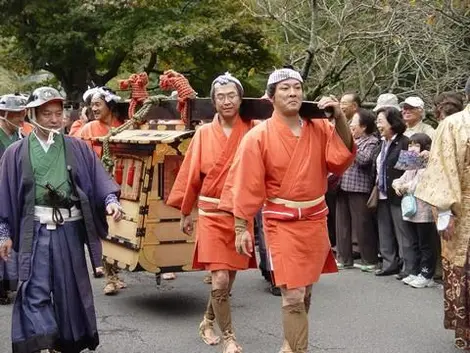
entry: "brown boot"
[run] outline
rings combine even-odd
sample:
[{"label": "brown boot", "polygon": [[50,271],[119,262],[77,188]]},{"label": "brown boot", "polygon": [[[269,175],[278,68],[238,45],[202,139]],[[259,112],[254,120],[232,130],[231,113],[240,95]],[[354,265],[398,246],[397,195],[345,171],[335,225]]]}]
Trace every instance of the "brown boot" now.
[{"label": "brown boot", "polygon": [[223,353],[241,353],[242,349],[241,348],[236,341],[236,338],[233,332],[232,325],[230,304],[229,293],[229,289],[216,289],[211,291],[211,301],[216,320],[223,335]]},{"label": "brown boot", "polygon": [[208,345],[218,345],[220,342],[220,337],[215,334],[214,328],[215,316],[212,305],[212,296],[210,296],[204,317],[202,321],[199,326],[199,334],[203,341]]},{"label": "brown boot", "polygon": [[306,353],[308,346],[308,319],[304,302],[285,306],[282,309],[283,318],[284,336],[290,347],[294,353]]}]

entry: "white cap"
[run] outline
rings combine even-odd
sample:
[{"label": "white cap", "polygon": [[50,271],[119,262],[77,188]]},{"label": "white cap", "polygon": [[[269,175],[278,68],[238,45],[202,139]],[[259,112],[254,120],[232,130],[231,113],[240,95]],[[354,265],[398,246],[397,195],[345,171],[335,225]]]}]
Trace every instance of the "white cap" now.
[{"label": "white cap", "polygon": [[295,79],[302,83],[303,83],[303,80],[299,72],[296,71],[288,68],[284,68],[282,69],[276,70],[272,73],[270,75],[268,79],[267,85],[269,86],[270,85],[275,84],[288,79]]},{"label": "white cap", "polygon": [[401,104],[400,102],[400,107],[402,107],[405,105],[407,105],[416,108],[424,109],[424,101],[420,98],[416,96],[412,96],[407,98]]},{"label": "white cap", "polygon": [[396,110],[400,110],[400,107],[398,103],[398,99],[396,95],[390,93],[386,93],[380,95],[377,100],[377,104],[373,111],[376,112],[381,109],[384,108],[392,107],[398,109]]}]

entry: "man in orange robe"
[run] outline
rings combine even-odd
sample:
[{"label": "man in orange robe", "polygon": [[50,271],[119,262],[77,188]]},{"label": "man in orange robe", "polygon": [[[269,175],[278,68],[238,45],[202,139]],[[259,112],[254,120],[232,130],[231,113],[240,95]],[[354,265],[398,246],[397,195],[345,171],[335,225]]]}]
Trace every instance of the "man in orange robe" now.
[{"label": "man in orange robe", "polygon": [[70,136],[79,137],[81,136],[81,131],[85,124],[89,122],[94,120],[93,115],[91,108],[91,101],[94,94],[99,91],[99,87],[94,87],[88,89],[83,95],[83,99],[84,105],[81,109],[80,117],[72,123],[69,133]]},{"label": "man in orange robe", "polygon": [[[181,225],[182,231],[189,235],[193,229],[192,210],[197,204],[198,218],[196,232],[196,242],[193,261],[193,268],[211,271],[212,279],[212,288],[207,309],[200,325],[200,335],[206,344],[217,345],[221,339],[214,334],[213,323],[215,319],[223,335],[224,353],[237,353],[242,351],[236,340],[232,328],[229,294],[237,271],[256,267],[256,260],[237,253],[235,246],[234,218],[231,214],[218,210],[219,199],[231,164],[240,141],[255,123],[251,121],[245,121],[238,115],[243,93],[242,85],[236,78],[227,73],[213,80],[211,91],[211,96],[217,112],[212,123],[201,126],[195,133],[166,204],[180,209],[182,214]],[[252,221],[246,228],[252,237]]]},{"label": "man in orange robe", "polygon": [[319,107],[333,109],[336,122],[335,128],[325,119],[301,119],[299,113],[303,96],[303,81],[299,73],[291,69],[280,69],[271,74],[268,81],[267,93],[275,108],[272,117],[252,129],[244,138],[237,152],[222,193],[219,209],[232,212],[235,217],[236,245],[237,251],[251,257],[253,242],[247,226],[263,204],[263,216],[267,247],[270,255],[275,283],[281,288],[284,335],[285,341],[281,352],[307,353],[308,339],[308,315],[312,284],[318,280],[321,273],[338,272],[332,253],[327,230],[327,208],[324,196],[327,190],[327,176],[329,172],[339,175],[343,173],[353,161],[355,156],[355,147],[349,127],[337,101],[331,98],[323,98],[319,103]]},{"label": "man in orange robe", "polygon": [[[100,158],[102,157],[102,147],[100,143],[96,141],[92,141],[93,138],[102,137],[107,135],[111,128],[119,127],[124,122],[118,117],[117,110],[117,103],[122,98],[115,94],[112,90],[106,87],[96,87],[86,91],[83,97],[86,104],[90,106],[95,120],[88,122],[72,136],[79,137],[85,140]],[[127,287],[127,284],[118,277],[118,270],[116,266],[104,261],[104,273],[106,277],[106,283],[103,290],[105,295],[112,295],[118,293],[119,290]],[[103,267],[98,267],[96,270],[97,277],[101,277],[103,273]]]},{"label": "man in orange robe", "polygon": [[101,143],[90,140],[94,138],[106,136],[111,129],[112,128],[116,128],[123,124],[123,120],[118,117],[117,110],[117,103],[120,99],[120,96],[115,95],[113,91],[106,87],[101,87],[92,91],[91,107],[95,120],[87,123],[80,129],[80,137],[89,143],[93,150],[101,157],[102,151]]}]

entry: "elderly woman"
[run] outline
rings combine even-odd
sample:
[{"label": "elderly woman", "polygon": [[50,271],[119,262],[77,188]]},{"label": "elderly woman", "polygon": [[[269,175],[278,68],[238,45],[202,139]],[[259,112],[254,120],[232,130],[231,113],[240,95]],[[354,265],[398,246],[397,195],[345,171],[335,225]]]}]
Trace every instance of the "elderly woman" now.
[{"label": "elderly woman", "polygon": [[373,135],[376,129],[375,122],[376,118],[373,113],[365,109],[360,108],[353,116],[350,124],[351,130],[357,146],[357,153],[354,163],[343,175],[340,181],[337,195],[336,212],[337,257],[339,269],[353,268],[353,258],[352,239],[357,238],[362,261],[361,269],[365,272],[375,271],[378,260],[377,238],[374,231],[372,214],[367,207],[367,203],[373,184],[373,177],[370,173],[374,158],[374,153],[379,143],[378,139]]},{"label": "elderly woman", "polygon": [[399,111],[391,107],[378,109],[377,127],[382,137],[382,141],[376,163],[378,198],[377,212],[380,250],[383,261],[382,269],[376,271],[376,276],[385,276],[397,274],[397,279],[402,279],[408,276],[411,272],[410,266],[414,265],[415,257],[415,252],[409,250],[416,246],[410,231],[402,217],[401,202],[402,197],[397,195],[392,187],[393,180],[400,178],[405,171],[394,169],[400,154],[400,150],[408,150],[409,140],[404,134],[407,127]]}]

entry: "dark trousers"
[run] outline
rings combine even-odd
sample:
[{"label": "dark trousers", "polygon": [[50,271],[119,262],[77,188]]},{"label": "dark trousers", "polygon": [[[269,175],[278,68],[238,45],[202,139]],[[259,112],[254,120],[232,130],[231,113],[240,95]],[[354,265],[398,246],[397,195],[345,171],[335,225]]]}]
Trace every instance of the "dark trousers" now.
[{"label": "dark trousers", "polygon": [[372,214],[367,207],[367,202],[369,195],[364,193],[346,192],[341,190],[337,193],[336,206],[336,225],[337,247],[337,255],[339,262],[348,265],[353,265],[353,238],[357,239],[362,260],[364,264],[377,264],[378,260],[378,245],[377,236],[374,231]]},{"label": "dark trousers", "polygon": [[336,246],[336,191],[330,190],[326,193],[325,197],[327,205],[329,212],[327,218],[327,223],[329,239],[332,247]]},{"label": "dark trousers", "polygon": [[[379,200],[377,211],[379,234],[380,253],[383,259],[382,269],[387,272],[400,270],[407,275],[412,274],[415,270],[417,255],[418,241],[408,223],[402,217],[401,206],[392,204],[387,200]],[[402,268],[399,267],[402,262]]]},{"label": "dark trousers", "polygon": [[13,309],[12,320],[12,339],[13,353],[33,353],[46,349],[54,349],[62,352],[77,353],[87,349],[93,350],[97,347],[99,342],[91,283],[89,278],[84,250],[84,242],[85,226],[82,221],[67,222],[53,230],[48,230],[45,225],[35,222],[34,238],[31,259],[31,273],[29,278],[20,284]]},{"label": "dark trousers", "polygon": [[258,239],[258,247],[260,259],[259,266],[260,269],[267,272],[272,271],[269,260],[268,256],[268,252],[266,246],[263,227],[263,218],[260,210],[255,217],[256,229],[255,233]]},{"label": "dark trousers", "polygon": [[416,275],[420,273],[427,279],[432,279],[434,275],[436,266],[438,232],[435,223],[419,223],[407,222],[417,240],[417,247],[418,255],[415,264],[414,263],[412,274]]}]

